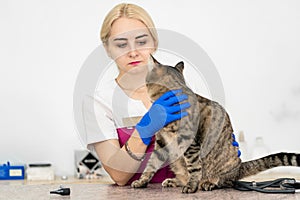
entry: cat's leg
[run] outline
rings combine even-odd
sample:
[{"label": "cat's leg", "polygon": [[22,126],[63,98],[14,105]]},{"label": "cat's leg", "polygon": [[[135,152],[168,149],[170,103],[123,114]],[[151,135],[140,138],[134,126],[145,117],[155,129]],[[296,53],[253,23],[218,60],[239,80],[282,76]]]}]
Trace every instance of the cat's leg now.
[{"label": "cat's leg", "polygon": [[[217,188],[227,187],[231,187],[233,186],[233,182],[237,180],[238,170],[239,170],[239,166],[228,172],[222,172],[216,173],[205,178],[205,180],[201,180],[200,184],[199,185],[202,190],[206,191],[210,191]],[[224,165],[225,167],[227,163],[224,163]],[[222,175],[217,175],[220,173],[222,173]]]},{"label": "cat's leg", "polygon": [[[155,149],[152,154],[151,155],[146,167],[143,173],[139,179],[133,182],[132,181],[131,187],[136,188],[145,188],[150,181],[154,175],[161,167],[166,161],[168,157],[168,153],[166,148],[159,148],[157,149]],[[155,148],[157,148],[159,146],[156,141],[155,146]]]},{"label": "cat's leg", "polygon": [[171,169],[174,173],[177,176],[174,178],[168,178],[163,181],[162,186],[165,187],[181,187],[185,185],[186,185],[187,181],[188,173],[186,167],[185,161],[183,157],[180,157],[179,159],[174,162],[170,164]]},{"label": "cat's leg", "polygon": [[184,154],[184,158],[185,160],[188,173],[188,179],[187,183],[182,189],[182,193],[193,193],[197,191],[198,189],[199,182],[202,177],[202,162],[199,156],[200,156],[200,145],[194,142],[187,150]]},{"label": "cat's leg", "polygon": [[204,180],[201,181],[199,185],[202,190],[206,191],[210,191],[214,189],[220,187],[218,186],[219,180],[219,178],[217,177],[212,178],[211,176],[211,178]]}]

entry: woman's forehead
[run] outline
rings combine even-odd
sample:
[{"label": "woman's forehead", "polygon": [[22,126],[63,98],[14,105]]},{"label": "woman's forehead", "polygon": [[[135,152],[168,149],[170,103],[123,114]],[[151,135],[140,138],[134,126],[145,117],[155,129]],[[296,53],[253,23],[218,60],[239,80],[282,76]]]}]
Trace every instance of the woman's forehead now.
[{"label": "woman's forehead", "polygon": [[110,35],[110,39],[120,38],[133,39],[141,35],[149,35],[149,31],[147,27],[140,21],[135,19],[124,18],[120,18],[114,22],[111,29]]},{"label": "woman's forehead", "polygon": [[145,31],[139,30],[135,30],[137,31],[132,31],[128,32],[113,36],[112,36],[108,39],[111,41],[130,40],[135,40],[149,37],[150,34],[149,33],[146,29]]}]

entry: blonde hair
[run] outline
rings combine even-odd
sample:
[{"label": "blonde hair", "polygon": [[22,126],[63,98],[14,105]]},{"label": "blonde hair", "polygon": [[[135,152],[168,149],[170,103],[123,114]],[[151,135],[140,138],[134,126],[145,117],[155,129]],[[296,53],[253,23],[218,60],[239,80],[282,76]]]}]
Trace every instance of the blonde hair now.
[{"label": "blonde hair", "polygon": [[154,41],[156,50],[158,43],[158,39],[157,32],[155,28],[154,24],[149,14],[142,8],[136,5],[132,4],[123,3],[117,5],[109,12],[105,18],[101,29],[100,36],[102,43],[107,44],[108,39],[110,36],[111,29],[114,22],[118,19],[122,17],[125,17],[138,20],[142,22],[148,29]]}]

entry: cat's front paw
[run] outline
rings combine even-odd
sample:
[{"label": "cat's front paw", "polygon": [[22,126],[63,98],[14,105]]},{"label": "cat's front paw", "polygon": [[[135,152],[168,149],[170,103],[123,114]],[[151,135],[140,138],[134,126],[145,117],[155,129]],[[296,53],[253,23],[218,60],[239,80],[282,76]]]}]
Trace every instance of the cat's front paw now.
[{"label": "cat's front paw", "polygon": [[216,185],[208,181],[201,183],[200,186],[202,190],[206,191],[210,191],[216,187]]},{"label": "cat's front paw", "polygon": [[141,180],[136,180],[132,182],[131,185],[132,188],[146,188],[148,183],[149,182],[145,182]]},{"label": "cat's front paw", "polygon": [[183,186],[182,191],[182,193],[195,193],[198,189],[198,184],[196,184],[188,183],[187,185]]},{"label": "cat's front paw", "polygon": [[175,178],[167,178],[169,179],[165,179],[162,183],[162,186],[165,187],[178,187],[179,185],[178,180]]}]

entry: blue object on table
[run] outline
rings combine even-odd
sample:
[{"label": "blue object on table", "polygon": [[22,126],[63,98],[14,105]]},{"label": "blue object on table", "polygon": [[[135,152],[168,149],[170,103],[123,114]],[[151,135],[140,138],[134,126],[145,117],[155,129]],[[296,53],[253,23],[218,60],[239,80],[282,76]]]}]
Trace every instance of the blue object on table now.
[{"label": "blue object on table", "polygon": [[17,166],[11,166],[9,162],[7,162],[7,164],[0,165],[0,180],[15,180],[24,179],[25,171],[25,167],[21,165]]}]

